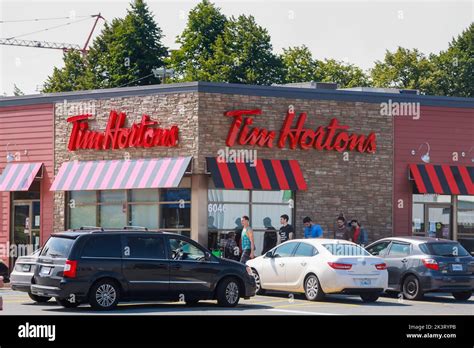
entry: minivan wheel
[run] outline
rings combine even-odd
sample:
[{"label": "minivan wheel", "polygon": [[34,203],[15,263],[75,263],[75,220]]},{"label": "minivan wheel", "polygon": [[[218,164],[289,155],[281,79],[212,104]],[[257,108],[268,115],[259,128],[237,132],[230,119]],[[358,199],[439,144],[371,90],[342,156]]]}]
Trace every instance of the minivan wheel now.
[{"label": "minivan wheel", "polygon": [[452,293],[453,297],[457,300],[460,301],[467,301],[472,296],[472,292],[470,291],[465,291],[461,292],[456,292]]},{"label": "minivan wheel", "polygon": [[409,275],[404,279],[402,287],[402,291],[405,298],[411,300],[419,300],[423,298],[423,294],[420,288],[420,286],[418,278],[413,275]]},{"label": "minivan wheel", "polygon": [[116,282],[112,280],[108,279],[104,279],[95,283],[91,288],[89,294],[89,302],[92,308],[96,310],[109,310],[114,309],[117,305],[119,301],[120,291],[118,286]]},{"label": "minivan wheel", "polygon": [[238,303],[240,298],[240,294],[239,285],[235,278],[226,278],[218,285],[217,292],[217,301],[219,306],[228,307],[235,307]]},{"label": "minivan wheel", "polygon": [[79,306],[81,304],[77,301],[75,302],[71,302],[69,299],[65,298],[60,298],[56,297],[55,299],[57,303],[61,305],[62,307],[67,308],[75,308]]},{"label": "minivan wheel", "polygon": [[377,301],[380,295],[378,292],[374,292],[370,293],[366,293],[360,294],[360,296],[363,302],[368,303],[374,302]]},{"label": "minivan wheel", "polygon": [[256,294],[259,295],[264,295],[266,291],[262,288],[261,284],[261,280],[259,275],[257,271],[254,269],[252,269],[252,271],[256,284]]},{"label": "minivan wheel", "polygon": [[29,292],[28,291],[28,295],[30,298],[32,300],[39,303],[44,303],[48,302],[51,298],[52,297],[47,297],[43,296],[35,295]]},{"label": "minivan wheel", "polygon": [[304,285],[305,295],[307,299],[307,300],[314,301],[318,301],[323,299],[325,295],[323,290],[322,289],[318,278],[315,275],[311,275],[306,278]]}]

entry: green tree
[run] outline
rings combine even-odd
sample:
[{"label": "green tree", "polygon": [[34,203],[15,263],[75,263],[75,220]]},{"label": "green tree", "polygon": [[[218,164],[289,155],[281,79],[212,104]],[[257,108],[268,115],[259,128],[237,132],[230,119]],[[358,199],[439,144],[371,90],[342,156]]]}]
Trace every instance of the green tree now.
[{"label": "green tree", "polygon": [[131,5],[131,9],[127,10],[127,15],[122,19],[114,19],[110,25],[106,23],[100,35],[95,39],[85,59],[77,52],[69,52],[64,58],[65,66],[61,69],[56,68],[46,82],[44,92],[118,87],[123,85],[132,86],[156,84],[160,83],[160,78],[154,76],[152,69],[162,67],[164,63],[164,59],[167,55],[167,49],[162,45],[161,40],[163,36],[161,30],[154,20],[152,14],[143,0],[135,0]]},{"label": "green tree", "polygon": [[253,16],[247,16],[241,15],[237,18],[231,17],[226,24],[223,35],[219,36],[214,46],[214,56],[205,65],[205,69],[209,75],[205,77],[210,81],[216,81],[247,84],[268,85],[275,83],[281,83],[283,79],[283,65],[281,59],[273,53],[270,35],[267,30],[256,23]]},{"label": "green tree", "polygon": [[317,67],[318,63],[314,60],[311,52],[307,46],[303,45],[302,46],[290,47],[286,49],[284,47],[281,58],[284,68],[284,82],[287,83],[305,82],[312,81],[318,81],[319,77],[317,75]]},{"label": "green tree", "polygon": [[194,8],[189,13],[187,25],[183,32],[178,36],[176,41],[180,46],[179,50],[172,51],[167,65],[175,70],[175,81],[195,81],[208,79],[208,74],[205,70],[208,62],[214,55],[214,45],[218,37],[223,34],[227,19],[216,6],[207,0],[203,0]]},{"label": "green tree", "polygon": [[451,41],[447,50],[439,52],[439,55],[431,55],[430,58],[434,66],[435,71],[430,80],[430,90],[433,94],[450,96],[469,97],[474,97],[474,23],[470,23],[472,24],[456,38]]},{"label": "green tree", "polygon": [[63,59],[64,67],[60,69],[55,67],[51,76],[50,75],[44,84],[42,91],[45,93],[59,92],[79,90],[87,89],[87,86],[85,82],[86,62],[82,54],[78,51],[69,51],[64,53]]},{"label": "green tree", "polygon": [[374,86],[378,87],[391,88],[419,89],[421,91],[428,92],[430,88],[430,76],[434,71],[434,67],[430,60],[422,53],[415,49],[411,50],[400,47],[393,53],[387,50],[383,61],[376,61],[374,68],[370,71]]},{"label": "green tree", "polygon": [[318,61],[315,75],[318,79],[318,81],[325,82],[334,82],[338,83],[339,88],[345,88],[370,86],[370,80],[366,73],[360,68],[354,65],[332,59],[326,59],[322,61]]}]

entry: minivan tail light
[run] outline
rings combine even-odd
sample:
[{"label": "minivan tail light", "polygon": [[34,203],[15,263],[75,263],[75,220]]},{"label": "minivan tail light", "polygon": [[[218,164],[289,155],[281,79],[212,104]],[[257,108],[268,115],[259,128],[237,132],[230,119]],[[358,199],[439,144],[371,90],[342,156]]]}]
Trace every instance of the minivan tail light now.
[{"label": "minivan tail light", "polygon": [[352,266],[352,264],[339,263],[329,262],[328,261],[329,266],[333,268],[333,269],[344,270],[350,270]]},{"label": "minivan tail light", "polygon": [[63,275],[66,278],[75,278],[76,276],[77,265],[77,261],[70,260],[66,260]]},{"label": "minivan tail light", "polygon": [[422,259],[422,261],[425,267],[429,269],[437,271],[439,270],[439,266],[436,260],[432,259]]},{"label": "minivan tail light", "polygon": [[375,266],[377,270],[383,270],[387,269],[387,267],[385,263],[380,263],[382,264],[376,264]]}]

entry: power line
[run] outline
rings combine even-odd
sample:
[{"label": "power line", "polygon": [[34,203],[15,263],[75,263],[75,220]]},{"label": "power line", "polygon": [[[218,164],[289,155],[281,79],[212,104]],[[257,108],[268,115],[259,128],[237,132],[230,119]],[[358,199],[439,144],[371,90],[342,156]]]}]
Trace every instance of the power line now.
[{"label": "power line", "polygon": [[81,18],[90,17],[93,15],[86,15],[82,16],[76,16],[72,17],[72,16],[65,17],[61,17],[43,18],[28,19],[18,20],[0,20],[0,24],[9,23],[16,23],[27,22],[38,21],[57,20],[68,19]]},{"label": "power line", "polygon": [[150,74],[145,76],[129,82],[125,84],[121,85],[116,88],[119,88],[124,87],[135,82],[142,80],[151,76],[155,74],[153,73]]},{"label": "power line", "polygon": [[9,40],[25,36],[38,33],[56,29],[62,27],[72,24],[73,24],[85,21],[86,20],[92,18],[91,16],[88,16],[88,18],[85,18],[81,20],[77,21],[70,22],[63,24],[35,31],[18,35],[17,35],[7,38]]}]

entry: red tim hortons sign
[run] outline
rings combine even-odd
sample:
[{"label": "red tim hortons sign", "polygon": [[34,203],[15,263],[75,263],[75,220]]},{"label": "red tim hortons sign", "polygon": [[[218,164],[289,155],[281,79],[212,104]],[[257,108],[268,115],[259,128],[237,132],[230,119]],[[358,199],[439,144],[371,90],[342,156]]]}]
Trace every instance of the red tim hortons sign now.
[{"label": "red tim hortons sign", "polygon": [[300,113],[294,127],[293,124],[296,116],[293,110],[288,111],[285,118],[282,126],[279,132],[263,128],[251,127],[254,119],[248,116],[255,116],[263,114],[260,108],[252,110],[233,110],[225,112],[225,116],[232,117],[233,119],[227,136],[226,145],[230,147],[237,145],[250,145],[264,147],[273,148],[275,144],[280,148],[288,147],[293,150],[298,147],[304,150],[312,149],[321,150],[334,150],[339,152],[350,151],[357,151],[363,153],[375,153],[376,149],[376,134],[373,132],[367,135],[362,135],[348,132],[349,126],[340,124],[337,118],[333,118],[327,126],[319,126],[314,130],[303,127],[307,118],[307,113]]},{"label": "red tim hortons sign", "polygon": [[143,115],[139,123],[133,123],[129,129],[124,127],[126,117],[126,113],[111,110],[105,131],[102,132],[90,130],[88,121],[92,116],[87,114],[83,115],[74,116],[67,119],[67,123],[72,123],[72,129],[68,145],[68,151],[74,151],[84,149],[104,150],[111,149],[121,149],[133,147],[138,147],[149,148],[158,146],[171,147],[177,146],[178,142],[178,138],[179,128],[175,125],[168,129],[157,127],[158,121],[152,121],[148,115]]}]

